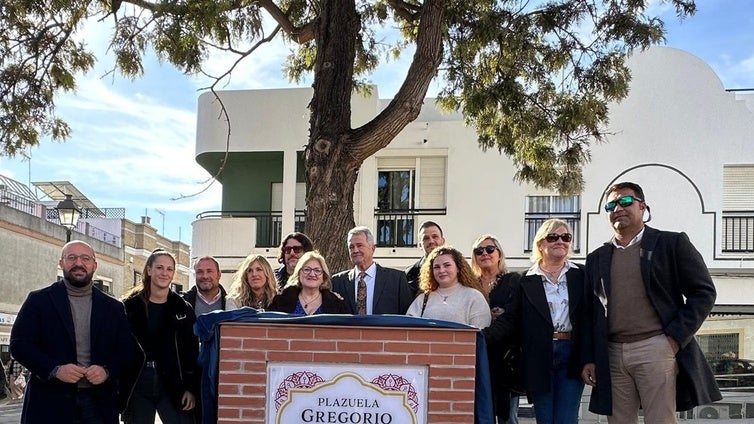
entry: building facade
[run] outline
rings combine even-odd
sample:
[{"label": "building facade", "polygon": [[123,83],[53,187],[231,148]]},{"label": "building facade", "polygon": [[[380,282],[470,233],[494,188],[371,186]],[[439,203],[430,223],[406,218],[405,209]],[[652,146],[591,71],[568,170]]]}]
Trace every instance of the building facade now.
[{"label": "building facade", "polygon": [[[701,252],[718,286],[717,311],[744,311],[754,306],[754,148],[754,93],[727,91],[711,68],[695,56],[673,48],[655,47],[628,59],[633,77],[629,97],[611,106],[607,143],[592,145],[591,161],[584,169],[585,185],[582,194],[564,197],[555,192],[515,182],[513,162],[494,151],[482,152],[473,129],[464,125],[461,114],[440,112],[428,98],[418,118],[396,137],[389,146],[363,162],[354,194],[355,223],[372,228],[378,240],[376,262],[401,269],[414,262],[421,252],[415,245],[419,223],[428,219],[440,223],[448,243],[470,254],[470,245],[479,236],[490,232],[501,239],[509,268],[519,271],[528,268],[533,234],[544,219],[555,216],[569,221],[575,232],[573,260],[583,261],[588,253],[610,239],[612,233],[602,208],[604,190],[613,183],[628,180],[642,184],[652,211],[651,227],[686,232]],[[242,258],[251,253],[265,254],[275,262],[280,236],[303,227],[305,188],[302,152],[308,140],[308,105],[311,89],[292,89],[225,91],[219,94],[230,118],[232,133],[227,140],[227,123],[220,118],[219,105],[210,92],[199,96],[196,159],[211,175],[216,175],[228,147],[228,158],[218,179],[223,185],[222,211],[202,213],[193,224],[192,257],[212,254],[220,259],[225,282]],[[699,335],[713,357],[727,348],[718,344],[730,342],[738,355],[754,358],[754,333],[748,319],[733,321],[712,317]],[[374,97],[353,97],[353,127],[359,126],[374,117],[389,101]]]},{"label": "building facade", "polygon": [[[174,285],[176,290],[187,289],[189,280],[189,246],[184,243],[170,240],[158,234],[156,229],[151,226],[147,217],[142,218],[142,223],[134,223],[124,218],[125,210],[97,208],[68,182],[37,183],[52,201],[40,201],[25,185],[0,175],[0,266],[4,271],[0,277],[0,358],[7,362],[10,332],[17,313],[29,292],[45,287],[62,277],[62,271],[58,265],[61,249],[66,242],[66,229],[57,222],[57,212],[54,208],[58,201],[65,198],[64,194],[79,193],[73,200],[83,213],[70,239],[86,241],[96,252],[98,266],[94,278],[95,283],[103,290],[117,298],[121,298],[140,278],[146,259],[154,248],[161,247],[173,253],[178,260]],[[56,194],[53,186],[61,192]]]}]

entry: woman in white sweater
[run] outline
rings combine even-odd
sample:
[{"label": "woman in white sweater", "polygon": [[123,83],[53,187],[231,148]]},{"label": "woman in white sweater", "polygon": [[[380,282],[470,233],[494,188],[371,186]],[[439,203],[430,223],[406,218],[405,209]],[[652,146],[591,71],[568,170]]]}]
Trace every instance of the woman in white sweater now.
[{"label": "woman in white sweater", "polygon": [[421,270],[420,287],[421,294],[416,298],[407,311],[406,315],[455,322],[465,324],[479,328],[488,327],[491,321],[491,315],[489,307],[478,280],[461,252],[449,246],[442,246],[435,249],[430,253]]}]

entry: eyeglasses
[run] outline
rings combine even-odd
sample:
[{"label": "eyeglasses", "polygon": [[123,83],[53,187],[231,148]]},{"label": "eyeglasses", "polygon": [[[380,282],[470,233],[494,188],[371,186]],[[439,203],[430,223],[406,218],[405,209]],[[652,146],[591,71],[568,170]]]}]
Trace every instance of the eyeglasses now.
[{"label": "eyeglasses", "polygon": [[323,274],[323,269],[319,268],[303,267],[301,270],[302,273],[307,274],[312,274],[316,276],[319,276]]},{"label": "eyeglasses", "polygon": [[486,252],[487,254],[491,254],[497,250],[497,247],[493,245],[487,245],[485,246],[480,246],[476,248],[473,249],[473,253],[477,256],[479,256]]},{"label": "eyeglasses", "polygon": [[568,233],[558,234],[554,233],[550,233],[544,238],[548,242],[553,243],[560,239],[564,242],[571,242],[572,240],[572,234]]},{"label": "eyeglasses", "polygon": [[614,211],[619,204],[623,209],[631,205],[636,201],[643,202],[643,199],[631,195],[627,195],[618,198],[612,201],[605,203],[604,207],[606,212],[610,212]]},{"label": "eyeglasses", "polygon": [[303,246],[284,246],[283,249],[284,253],[289,254],[292,252],[298,254],[303,252],[304,248]]},{"label": "eyeglasses", "polygon": [[62,258],[67,262],[72,263],[74,263],[80,259],[82,263],[88,264],[93,262],[94,261],[94,257],[90,255],[84,254],[80,255],[70,254]]}]

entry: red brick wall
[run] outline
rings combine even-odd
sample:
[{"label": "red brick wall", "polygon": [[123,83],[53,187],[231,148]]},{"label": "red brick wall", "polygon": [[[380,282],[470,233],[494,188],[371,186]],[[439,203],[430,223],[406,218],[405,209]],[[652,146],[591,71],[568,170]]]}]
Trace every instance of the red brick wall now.
[{"label": "red brick wall", "polygon": [[221,325],[219,377],[218,423],[244,422],[249,423],[264,423],[266,399],[266,362],[310,362],[348,364],[384,364],[388,369],[393,365],[429,365],[428,424],[473,423],[476,343],[476,330],[376,327],[355,327],[333,326],[229,323]]}]

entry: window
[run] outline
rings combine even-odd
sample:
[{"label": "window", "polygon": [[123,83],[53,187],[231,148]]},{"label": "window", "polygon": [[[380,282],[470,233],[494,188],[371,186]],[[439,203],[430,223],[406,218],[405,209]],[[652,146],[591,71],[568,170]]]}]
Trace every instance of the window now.
[{"label": "window", "polygon": [[537,195],[537,196],[526,196],[525,221],[525,227],[526,235],[524,248],[526,252],[532,252],[534,236],[541,225],[545,220],[552,218],[557,218],[563,220],[570,226],[573,233],[573,237],[572,248],[574,252],[579,252],[580,246],[580,195],[571,196]]},{"label": "window", "polygon": [[417,220],[432,219],[438,215],[445,215],[446,158],[442,156],[429,156],[425,157],[398,157],[377,159],[377,195],[375,212],[377,245],[383,247],[401,247],[416,246],[415,233]]},{"label": "window", "polygon": [[723,172],[722,252],[754,252],[754,165],[725,165]]},{"label": "window", "polygon": [[739,352],[739,333],[718,333],[714,334],[697,335],[696,337],[701,349],[708,360],[733,359],[738,358]]},{"label": "window", "polygon": [[377,222],[377,244],[381,246],[414,246],[414,217],[404,215],[414,209],[414,193],[415,173],[414,169],[404,169],[402,170],[382,170],[378,172],[378,195],[377,206],[380,213]]},{"label": "window", "polygon": [[140,283],[141,279],[141,273],[137,271],[134,271],[133,276],[133,286],[137,286]]}]

